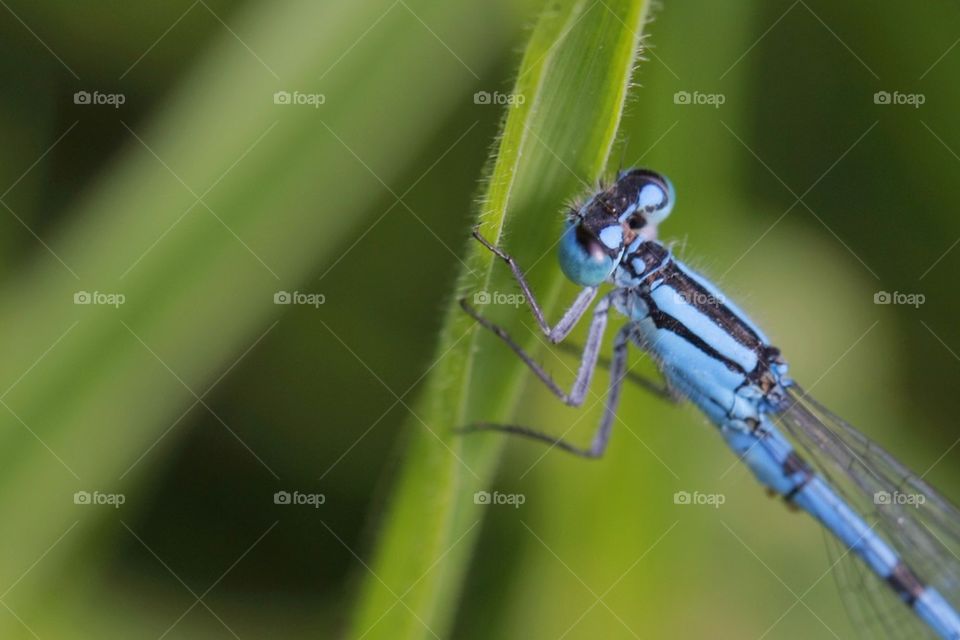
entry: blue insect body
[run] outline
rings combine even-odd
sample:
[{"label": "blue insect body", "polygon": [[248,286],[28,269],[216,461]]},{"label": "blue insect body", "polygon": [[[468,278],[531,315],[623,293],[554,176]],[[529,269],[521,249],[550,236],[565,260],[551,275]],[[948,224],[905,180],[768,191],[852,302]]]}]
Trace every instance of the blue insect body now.
[{"label": "blue insect body", "polygon": [[[597,193],[572,213],[559,244],[559,263],[566,276],[584,288],[556,326],[549,326],[516,261],[475,233],[478,240],[510,265],[541,329],[556,344],[564,339],[597,298],[600,284],[611,283],[614,288],[597,301],[577,376],[570,392],[565,391],[503,331],[461,300],[464,310],[506,342],[556,395],[574,407],[583,402],[595,369],[610,307],[628,318],[615,337],[605,411],[590,448],[585,449],[522,426],[480,423],[470,429],[503,431],[537,439],[582,456],[600,457],[606,448],[626,371],[626,351],[631,343],[650,353],[658,364],[666,386],[647,381],[643,385],[669,397],[690,399],[719,429],[723,438],[761,483],[819,521],[844,546],[843,554],[857,556],[892,594],[908,605],[898,609],[912,612],[940,637],[960,640],[960,620],[955,607],[960,599],[960,563],[942,541],[960,542],[960,514],[948,501],[858,432],[812,400],[789,378],[787,364],[765,335],[711,283],[674,258],[669,249],[656,240],[657,225],[669,214],[675,201],[674,187],[665,177],[645,169],[622,171],[614,184]],[[898,637],[891,621],[899,615],[884,604],[863,615],[862,624],[880,629],[890,637],[916,638],[925,629],[915,626]],[[924,496],[927,503],[923,511],[894,503],[877,504],[876,496],[909,490]],[[801,456],[785,432],[810,454],[813,465]],[[874,525],[867,524],[868,514],[876,517]]]}]

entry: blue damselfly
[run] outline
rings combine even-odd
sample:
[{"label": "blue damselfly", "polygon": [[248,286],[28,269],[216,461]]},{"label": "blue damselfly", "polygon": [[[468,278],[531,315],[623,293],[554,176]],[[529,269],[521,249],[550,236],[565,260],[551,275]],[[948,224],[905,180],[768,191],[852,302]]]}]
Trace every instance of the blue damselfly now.
[{"label": "blue damselfly", "polygon": [[[561,343],[593,305],[592,318],[576,378],[568,393],[504,331],[461,300],[461,305],[478,322],[501,338],[551,391],[570,406],[582,405],[599,360],[601,343],[611,307],[628,318],[614,339],[608,392],[601,421],[590,446],[583,448],[524,426],[474,423],[468,429],[508,432],[543,441],[579,456],[601,457],[607,447],[626,370],[628,346],[634,344],[654,356],[664,382],[643,381],[643,386],[668,398],[692,400],[719,429],[724,440],[763,485],[820,522],[840,547],[838,557],[857,557],[859,563],[852,567],[841,564],[849,582],[859,582],[858,604],[848,607],[869,637],[917,638],[932,631],[943,638],[960,640],[960,561],[949,548],[960,543],[960,511],[892,456],[815,401],[788,377],[787,363],[761,330],[710,282],[676,259],[656,238],[657,228],[674,206],[675,192],[669,180],[651,170],[635,169],[620,172],[613,185],[601,189],[580,206],[573,208],[559,244],[559,263],[567,278],[584,288],[556,325],[550,326],[516,261],[475,231],[475,238],[510,266],[541,330],[552,343]],[[924,497],[922,509],[892,498],[907,493]],[[612,290],[597,298],[602,284],[612,284]]]}]

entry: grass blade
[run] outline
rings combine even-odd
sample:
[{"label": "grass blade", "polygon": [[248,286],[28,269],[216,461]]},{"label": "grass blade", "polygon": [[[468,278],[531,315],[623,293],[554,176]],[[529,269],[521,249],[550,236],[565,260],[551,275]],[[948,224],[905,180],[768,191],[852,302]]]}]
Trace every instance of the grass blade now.
[{"label": "grass blade", "polygon": [[[478,332],[452,300],[422,400],[412,410],[411,439],[352,623],[350,637],[414,639],[442,635],[449,626],[473,540],[482,516],[471,496],[489,481],[498,457],[500,438],[458,438],[451,430],[475,419],[505,420],[515,403],[521,372],[516,361]],[[588,188],[604,171],[616,134],[639,49],[639,40],[649,4],[644,1],[590,2],[574,0],[546,5],[523,55],[513,94],[516,106],[509,107],[481,205],[482,232],[492,241],[505,244],[528,269],[532,285],[546,301],[554,297],[560,283],[554,263],[540,259],[551,252],[563,220],[558,213],[564,201]],[[466,296],[478,291],[506,291],[510,285],[501,264],[496,267],[490,254],[471,243],[457,291]],[[474,357],[475,349],[489,346],[481,357]],[[518,243],[505,240],[505,228]]]}]

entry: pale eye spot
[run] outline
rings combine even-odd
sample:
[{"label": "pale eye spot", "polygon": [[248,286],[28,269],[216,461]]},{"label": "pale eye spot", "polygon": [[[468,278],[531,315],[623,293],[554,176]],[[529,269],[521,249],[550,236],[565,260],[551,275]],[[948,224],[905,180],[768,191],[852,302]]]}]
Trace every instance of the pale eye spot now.
[{"label": "pale eye spot", "polygon": [[603,229],[599,234],[599,238],[603,244],[612,249],[619,248],[623,240],[623,232],[621,226],[611,226]]},{"label": "pale eye spot", "polygon": [[664,199],[664,192],[660,187],[654,184],[646,184],[640,191],[638,197],[638,202],[641,207],[646,208],[652,208],[660,206]]}]

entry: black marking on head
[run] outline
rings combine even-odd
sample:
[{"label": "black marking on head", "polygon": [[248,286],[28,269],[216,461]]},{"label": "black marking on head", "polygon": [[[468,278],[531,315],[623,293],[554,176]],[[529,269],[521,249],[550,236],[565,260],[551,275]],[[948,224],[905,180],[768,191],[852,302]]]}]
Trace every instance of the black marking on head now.
[{"label": "black marking on head", "polygon": [[[643,187],[652,183],[662,186],[664,199],[660,206],[665,206],[669,197],[667,186],[662,176],[655,172],[644,169],[634,169],[628,172],[621,174],[613,184],[606,186],[601,180],[598,191],[581,209],[581,218],[585,220],[590,219],[604,219],[603,226],[609,226],[611,218],[618,218],[634,204]],[[637,229],[645,223],[642,209],[637,212],[637,220],[631,220],[631,227]]]},{"label": "black marking on head", "polygon": [[599,239],[599,231],[592,230],[587,224],[578,224],[575,228],[576,239],[578,244],[591,255],[603,254],[612,258],[616,258],[619,252],[617,249],[610,248]]},{"label": "black marking on head", "polygon": [[642,186],[653,183],[663,186],[664,196],[668,197],[665,180],[663,176],[657,172],[641,168],[636,168],[620,175],[615,185],[625,192],[635,195]]},{"label": "black marking on head", "polygon": [[[672,190],[666,178],[652,171],[641,169],[634,169],[619,174],[615,182],[607,185],[600,181],[597,191],[583,204],[576,206],[569,219],[578,227],[578,242],[589,249],[579,232],[584,231],[595,238],[599,238],[602,231],[617,226],[622,227],[621,247],[616,248],[609,255],[615,257],[622,247],[631,244],[637,237],[641,230],[648,226],[650,212],[659,211],[671,205],[670,198]],[[658,186],[663,194],[660,202],[648,204],[644,207],[638,208],[638,200],[646,187],[652,185]],[[628,219],[620,220],[627,211],[632,211]]]},{"label": "black marking on head", "polygon": [[887,579],[888,584],[892,587],[902,600],[912,607],[918,598],[923,594],[925,587],[918,577],[903,561],[899,561],[893,569]]}]

